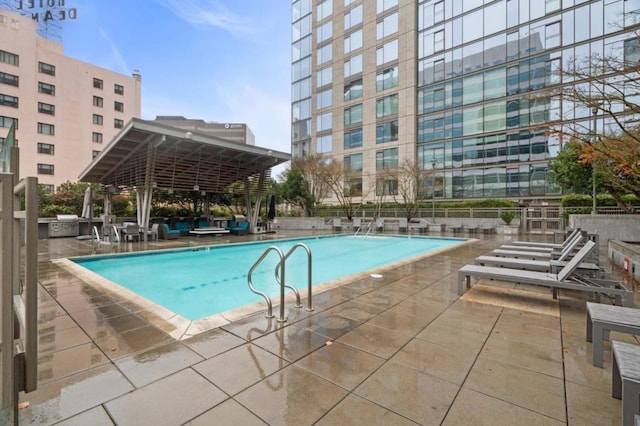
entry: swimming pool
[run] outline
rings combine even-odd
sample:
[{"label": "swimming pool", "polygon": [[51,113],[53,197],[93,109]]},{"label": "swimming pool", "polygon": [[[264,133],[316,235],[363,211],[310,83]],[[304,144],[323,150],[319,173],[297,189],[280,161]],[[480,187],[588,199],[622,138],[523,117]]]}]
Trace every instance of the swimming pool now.
[{"label": "swimming pool", "polygon": [[[309,247],[313,256],[312,280],[315,285],[379,268],[420,255],[461,244],[465,239],[418,237],[384,236],[366,237],[362,236],[344,235],[211,246],[156,252],[72,258],[73,262],[190,320],[197,320],[222,312],[264,300],[249,290],[247,282],[247,272],[269,246],[279,247],[285,254],[294,244],[303,243]],[[254,286],[272,297],[279,295],[279,286],[273,274],[280,258],[274,253],[270,253],[252,274]],[[307,254],[305,250],[296,250],[286,262],[286,283],[300,289],[307,288]]]}]

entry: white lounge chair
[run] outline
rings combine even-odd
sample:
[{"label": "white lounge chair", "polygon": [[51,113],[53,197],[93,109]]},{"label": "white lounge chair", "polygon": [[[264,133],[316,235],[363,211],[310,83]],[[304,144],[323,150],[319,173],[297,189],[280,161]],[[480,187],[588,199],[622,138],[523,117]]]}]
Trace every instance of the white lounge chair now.
[{"label": "white lounge chair", "polygon": [[627,305],[632,304],[633,295],[621,283],[594,279],[588,279],[574,274],[578,267],[596,246],[593,241],[587,241],[574,257],[556,274],[552,273],[484,266],[469,264],[464,266],[458,270],[458,294],[461,295],[471,287],[471,277],[492,279],[523,284],[529,284],[550,287],[553,292],[553,297],[557,299],[557,290],[566,289],[590,292],[596,295],[603,294],[624,298]]}]

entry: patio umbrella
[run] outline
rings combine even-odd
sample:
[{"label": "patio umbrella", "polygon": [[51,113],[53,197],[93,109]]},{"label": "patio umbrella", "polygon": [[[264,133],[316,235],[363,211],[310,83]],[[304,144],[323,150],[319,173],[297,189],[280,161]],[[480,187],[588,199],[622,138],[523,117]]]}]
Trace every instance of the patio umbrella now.
[{"label": "patio umbrella", "polygon": [[271,220],[275,219],[276,213],[275,196],[272,195],[270,201],[268,213],[267,217]]}]

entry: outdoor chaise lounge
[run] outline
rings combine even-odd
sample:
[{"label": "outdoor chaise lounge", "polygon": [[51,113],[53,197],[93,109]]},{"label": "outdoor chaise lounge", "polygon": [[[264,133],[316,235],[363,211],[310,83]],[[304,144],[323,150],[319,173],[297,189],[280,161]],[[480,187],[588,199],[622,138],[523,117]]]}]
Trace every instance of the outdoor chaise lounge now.
[{"label": "outdoor chaise lounge", "polygon": [[517,240],[509,242],[509,245],[525,246],[530,247],[542,247],[554,249],[561,249],[565,247],[580,233],[580,229],[576,228],[567,236],[563,243],[551,243],[541,242],[521,241]]},{"label": "outdoor chaise lounge", "polygon": [[562,289],[584,291],[593,293],[597,298],[599,294],[606,294],[620,298],[624,298],[626,306],[631,306],[633,295],[620,282],[595,279],[590,279],[574,274],[577,268],[595,247],[595,242],[587,241],[574,257],[556,274],[552,273],[484,266],[469,264],[464,266],[458,270],[458,294],[463,295],[465,291],[471,287],[471,277],[492,279],[516,283],[551,287],[554,299],[557,298],[557,290]]},{"label": "outdoor chaise lounge", "polygon": [[[504,268],[555,273],[569,262],[566,261],[552,260],[535,260],[483,255],[477,257],[474,261],[475,265],[500,267]],[[604,278],[604,270],[598,265],[594,263],[584,262],[579,264],[576,270],[578,273],[597,278]]]},{"label": "outdoor chaise lounge", "polygon": [[553,251],[542,251],[526,250],[523,248],[519,250],[515,249],[504,248],[505,246],[495,249],[490,252],[490,255],[498,257],[503,257],[534,260],[550,260],[554,259],[560,261],[564,260],[571,255],[579,244],[583,241],[582,235],[578,235],[573,238],[571,242],[560,250]]},{"label": "outdoor chaise lounge", "polygon": [[499,247],[499,249],[504,250],[522,251],[539,252],[545,252],[550,253],[554,251],[563,250],[566,248],[571,246],[575,240],[583,240],[582,234],[578,233],[573,234],[568,238],[561,244],[544,245],[531,243],[530,245],[526,245],[525,242],[521,242],[516,241],[512,243],[504,244]]}]

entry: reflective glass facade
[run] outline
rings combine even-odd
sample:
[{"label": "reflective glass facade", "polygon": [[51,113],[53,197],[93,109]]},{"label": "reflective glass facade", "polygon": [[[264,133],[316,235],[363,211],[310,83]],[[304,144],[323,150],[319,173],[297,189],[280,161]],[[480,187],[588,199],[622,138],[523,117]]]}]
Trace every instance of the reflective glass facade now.
[{"label": "reflective glass facade", "polygon": [[[394,185],[389,182],[388,170],[407,161],[417,163],[429,171],[435,164],[439,185],[434,196],[450,199],[468,199],[494,197],[527,200],[560,198],[560,191],[546,183],[547,163],[557,154],[563,142],[556,131],[577,127],[590,128],[593,118],[590,109],[577,107],[552,94],[554,88],[575,83],[561,80],[557,70],[575,60],[584,61],[593,55],[609,55],[637,62],[640,57],[640,43],[635,32],[639,30],[640,0],[379,0],[372,2],[363,0],[303,1],[293,1],[293,29],[292,152],[294,156],[320,152],[341,161],[359,160],[360,167],[350,171],[361,174],[364,188],[375,184],[377,195],[391,195]],[[325,114],[329,110],[334,113],[330,129],[309,128],[309,117]],[[333,143],[330,154],[315,142],[328,131],[344,144]],[[608,122],[601,117],[597,128],[606,130]],[[424,197],[430,198],[433,191],[427,190]]]}]

